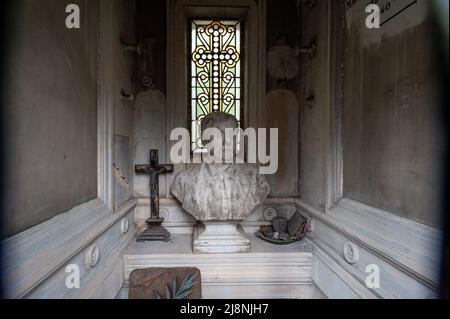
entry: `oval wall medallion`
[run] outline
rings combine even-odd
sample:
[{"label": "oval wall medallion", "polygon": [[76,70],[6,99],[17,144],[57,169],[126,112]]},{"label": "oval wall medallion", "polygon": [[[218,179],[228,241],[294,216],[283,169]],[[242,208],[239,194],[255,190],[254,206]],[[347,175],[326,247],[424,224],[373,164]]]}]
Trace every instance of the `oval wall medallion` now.
[{"label": "oval wall medallion", "polygon": [[99,258],[100,254],[99,249],[96,245],[92,245],[88,250],[86,253],[85,258],[85,262],[87,267],[90,268],[95,268],[97,265],[99,261]]},{"label": "oval wall medallion", "polygon": [[121,233],[124,234],[128,233],[129,229],[129,222],[128,218],[123,218],[121,222]]},{"label": "oval wall medallion", "polygon": [[344,246],[344,252],[343,252],[345,260],[350,264],[356,264],[359,260],[359,248],[355,244],[351,242],[347,242]]},{"label": "oval wall medallion", "polygon": [[272,207],[268,207],[264,210],[263,215],[265,220],[268,221],[272,221],[276,216],[277,218],[278,213],[276,209]]},{"label": "oval wall medallion", "polygon": [[164,208],[161,208],[159,214],[160,212],[160,217],[164,219],[168,219],[169,217],[169,213],[168,209]]}]

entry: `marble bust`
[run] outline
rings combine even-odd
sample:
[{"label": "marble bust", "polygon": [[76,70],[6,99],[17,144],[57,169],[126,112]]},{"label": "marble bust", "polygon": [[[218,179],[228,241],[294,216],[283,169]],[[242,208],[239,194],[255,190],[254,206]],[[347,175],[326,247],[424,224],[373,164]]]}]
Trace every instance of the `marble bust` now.
[{"label": "marble bust", "polygon": [[[246,164],[212,164],[202,163],[192,165],[177,175],[172,184],[171,192],[180,202],[184,210],[190,214],[198,221],[202,223],[198,228],[194,242],[194,252],[209,253],[232,252],[245,252],[250,250],[249,242],[238,228],[239,222],[244,220],[248,215],[266,199],[270,192],[270,188],[264,176],[260,174],[256,165]],[[202,122],[202,132],[209,128],[217,128],[224,134],[226,128],[238,128],[238,123],[235,117],[221,112],[215,112],[206,116]],[[233,142],[223,138],[223,152],[234,148]],[[203,142],[207,144],[208,140]]]}]

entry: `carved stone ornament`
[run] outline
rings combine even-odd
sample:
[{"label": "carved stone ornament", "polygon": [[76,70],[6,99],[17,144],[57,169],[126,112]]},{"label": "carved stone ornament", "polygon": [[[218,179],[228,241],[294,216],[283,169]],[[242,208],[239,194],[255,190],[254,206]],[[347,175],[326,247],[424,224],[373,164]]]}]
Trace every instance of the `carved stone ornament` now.
[{"label": "carved stone ornament", "polygon": [[269,51],[267,58],[267,68],[270,76],[275,79],[278,80],[286,81],[294,79],[299,73],[299,63],[298,58],[294,49],[288,45],[287,39],[284,37],[280,37],[277,41],[276,45]]},{"label": "carved stone ornament", "polygon": [[128,233],[129,227],[129,222],[128,218],[123,218],[121,222],[121,233],[124,234]]},{"label": "carved stone ornament", "polygon": [[272,221],[276,216],[277,218],[278,213],[276,209],[272,207],[268,207],[264,210],[263,215],[265,220],[268,221]]},{"label": "carved stone ornament", "polygon": [[359,248],[355,244],[351,242],[347,242],[344,246],[344,249],[343,254],[346,261],[350,264],[356,264],[359,260]]},{"label": "carved stone ornament", "polygon": [[88,268],[95,268],[97,265],[99,261],[100,253],[99,249],[96,245],[92,245],[88,250],[86,253],[85,258],[85,263]]},{"label": "carved stone ornament", "polygon": [[161,208],[160,211],[160,217],[166,219],[170,218],[169,217],[169,210],[165,208]]}]

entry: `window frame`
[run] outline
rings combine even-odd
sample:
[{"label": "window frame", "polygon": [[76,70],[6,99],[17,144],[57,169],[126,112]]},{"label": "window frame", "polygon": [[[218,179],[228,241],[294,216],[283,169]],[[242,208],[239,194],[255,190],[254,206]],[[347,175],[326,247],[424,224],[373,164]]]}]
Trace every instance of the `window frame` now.
[{"label": "window frame", "polygon": [[[239,21],[240,23],[240,61],[241,65],[240,70],[240,104],[239,117],[240,128],[244,130],[246,129],[246,121],[245,113],[247,105],[246,94],[247,90],[246,71],[247,62],[246,45],[248,43],[247,32],[247,26],[248,22],[245,16],[210,16],[200,15],[198,16],[189,16],[186,21],[186,45],[186,49],[187,83],[187,128],[192,135],[192,66],[192,53],[194,49],[192,46],[192,23],[194,20],[211,21]],[[191,136],[190,146],[191,144],[191,154],[200,151],[193,148],[192,136]]]},{"label": "window frame", "polygon": [[[198,17],[220,17],[226,19],[245,19],[246,40],[242,44],[245,48],[245,66],[244,81],[245,91],[242,128],[252,128],[263,127],[264,119],[260,116],[263,112],[265,106],[266,90],[266,70],[265,65],[267,36],[266,27],[267,7],[266,0],[167,0],[167,60],[171,62],[167,63],[167,112],[166,133],[169,137],[175,128],[188,128],[187,121],[188,117],[187,72],[187,34],[190,29],[188,19]],[[176,141],[168,139],[164,149],[169,150],[175,145]],[[175,173],[185,168],[186,164],[175,166]],[[167,176],[167,186],[169,187],[174,176]],[[171,162],[169,152],[166,151],[165,162]],[[170,197],[170,192],[166,193]]]}]

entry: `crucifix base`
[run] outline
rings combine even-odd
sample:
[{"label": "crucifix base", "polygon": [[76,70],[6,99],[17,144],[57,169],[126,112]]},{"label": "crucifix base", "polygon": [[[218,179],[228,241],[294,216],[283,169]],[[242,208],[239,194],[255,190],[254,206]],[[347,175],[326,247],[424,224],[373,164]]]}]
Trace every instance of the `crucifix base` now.
[{"label": "crucifix base", "polygon": [[151,218],[146,221],[148,228],[140,234],[137,238],[137,242],[159,241],[163,241],[167,242],[171,240],[171,235],[167,230],[167,229],[162,226],[164,219],[151,219]]},{"label": "crucifix base", "polygon": [[150,205],[151,217],[146,221],[148,228],[137,237],[137,242],[158,241],[163,241],[167,242],[170,241],[171,235],[162,225],[165,219],[160,218],[159,209],[159,175],[173,172],[173,165],[170,164],[160,165],[158,161],[159,157],[157,148],[149,151],[150,161],[149,165],[135,165],[135,172],[138,174],[148,174],[150,177]]}]

